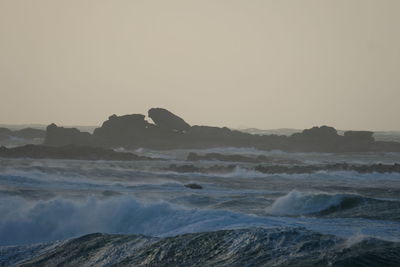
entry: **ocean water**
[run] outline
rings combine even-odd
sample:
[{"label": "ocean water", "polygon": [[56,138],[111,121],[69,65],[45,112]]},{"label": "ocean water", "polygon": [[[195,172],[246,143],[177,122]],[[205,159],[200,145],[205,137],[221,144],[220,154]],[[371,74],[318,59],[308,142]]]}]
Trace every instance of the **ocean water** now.
[{"label": "ocean water", "polygon": [[[184,150],[158,151],[139,149],[134,153],[161,159],[149,161],[93,161],[14,159],[0,159],[0,258],[0,265],[14,264],[17,254],[23,261],[38,255],[50,246],[91,233],[118,235],[143,235],[153,240],[170,240],[176,244],[178,236],[188,234],[197,235],[207,233],[213,238],[222,231],[235,241],[260,242],[259,246],[267,246],[272,234],[282,233],[281,238],[292,238],[293,233],[302,237],[300,243],[315,241],[317,235],[345,247],[363,245],[378,248],[383,241],[390,245],[387,251],[396,250],[386,258],[399,256],[400,228],[400,173],[374,173],[362,174],[355,172],[320,172],[309,174],[265,174],[250,170],[251,164],[236,163],[238,167],[227,173],[177,173],[166,169],[171,164],[193,164],[197,166],[233,164],[228,162],[204,161],[194,163],[185,161],[188,152],[207,153],[214,152],[230,154],[259,155],[299,160],[306,164],[320,164],[342,162],[358,164],[385,163],[389,164],[400,162],[400,153],[333,154],[329,153],[286,153],[279,151],[266,152],[253,149],[217,148],[206,150]],[[289,251],[293,243],[280,243],[280,251]],[[191,183],[201,185],[202,189],[192,189],[184,186]],[[327,245],[322,248],[330,253],[337,250]],[[375,240],[376,246],[370,244],[365,240]],[[14,262],[9,260],[14,255]]]}]

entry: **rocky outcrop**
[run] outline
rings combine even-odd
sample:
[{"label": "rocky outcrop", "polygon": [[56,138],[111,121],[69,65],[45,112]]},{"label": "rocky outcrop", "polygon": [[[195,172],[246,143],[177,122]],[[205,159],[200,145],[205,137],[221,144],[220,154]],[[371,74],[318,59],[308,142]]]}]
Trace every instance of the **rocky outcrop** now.
[{"label": "rocky outcrop", "polygon": [[93,137],[95,143],[102,146],[112,147],[115,146],[122,146],[126,147],[139,146],[145,142],[148,137],[149,128],[151,125],[145,120],[145,116],[140,114],[134,114],[130,115],[126,115],[122,116],[113,115],[108,118],[108,120],[103,123],[101,127],[94,130]]},{"label": "rocky outcrop", "polygon": [[162,108],[152,108],[148,111],[148,115],[153,121],[157,126],[163,129],[171,131],[177,131],[182,132],[186,131],[190,129],[190,125],[183,120],[183,119],[167,110]]},{"label": "rocky outcrop", "polygon": [[375,141],[373,135],[374,133],[370,131],[348,131],[344,132],[344,138],[347,139],[345,140],[350,142],[367,143],[371,143]]},{"label": "rocky outcrop", "polygon": [[185,184],[184,186],[191,189],[195,189],[197,190],[202,189],[204,188],[200,185],[195,183],[188,183],[190,184]]},{"label": "rocky outcrop", "polygon": [[332,127],[327,126],[323,125],[325,126],[317,127],[313,127],[310,129],[306,129],[300,134],[296,133],[292,135],[294,136],[298,136],[305,139],[320,140],[326,141],[331,139],[332,140],[337,139],[339,135],[338,134],[336,129]]},{"label": "rocky outcrop", "polygon": [[91,137],[91,134],[86,132],[82,132],[75,128],[69,128],[59,127],[53,123],[47,127],[46,131],[46,135],[44,145],[51,146],[58,146],[73,145],[88,146],[93,145],[93,141]]},{"label": "rocky outcrop", "polygon": [[116,152],[110,149],[99,148],[91,147],[83,147],[71,145],[56,147],[44,146],[32,145],[20,146],[22,147],[10,148],[0,147],[0,157],[7,158],[33,158],[60,159],[87,160],[149,160],[152,158],[141,157],[131,153],[121,152]]},{"label": "rocky outcrop", "polygon": [[292,146],[295,150],[304,151],[313,151],[317,152],[321,151],[334,151],[342,142],[342,136],[338,135],[337,131],[333,127],[325,126],[319,127],[313,127],[310,129],[306,129],[300,133],[296,133],[289,137]]},{"label": "rocky outcrop", "polygon": [[[351,151],[355,151],[364,152],[373,151],[379,142],[375,142],[373,135],[373,132],[367,131],[345,131],[344,134],[342,142],[342,146]],[[384,148],[380,145],[380,149]]]},{"label": "rocky outcrop", "polygon": [[[226,147],[252,147],[263,150],[281,150],[291,152],[364,152],[369,151],[384,152],[400,152],[400,142],[375,142],[371,132],[357,131],[346,132],[343,136],[338,134],[336,129],[327,126],[315,127],[307,129],[300,133],[296,133],[290,136],[266,135],[255,135],[229,129],[225,127],[191,126],[181,118],[164,109],[155,108],[149,110],[149,115],[156,124],[148,123],[144,115],[138,114],[119,116],[113,115],[91,134],[81,132],[77,129],[57,127],[54,123],[47,128],[45,144],[52,146],[61,146],[70,144],[113,148],[118,147],[133,149],[144,147],[154,149],[176,149]],[[254,161],[269,160],[260,158]]]}]

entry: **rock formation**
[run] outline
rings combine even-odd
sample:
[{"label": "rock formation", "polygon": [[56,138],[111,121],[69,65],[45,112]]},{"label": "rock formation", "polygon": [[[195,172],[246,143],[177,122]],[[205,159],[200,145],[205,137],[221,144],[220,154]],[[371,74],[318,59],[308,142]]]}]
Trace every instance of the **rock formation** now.
[{"label": "rock formation", "polygon": [[148,129],[151,125],[145,120],[145,116],[140,114],[134,114],[130,115],[118,116],[114,115],[110,116],[107,121],[105,121],[101,127],[94,130],[93,136],[96,144],[109,147],[117,146],[121,146],[128,147],[143,144],[147,138],[149,130]]},{"label": "rock formation", "polygon": [[296,133],[290,136],[266,135],[255,135],[229,129],[225,127],[191,126],[181,118],[164,109],[158,108],[149,109],[149,115],[156,124],[151,123],[146,120],[144,115],[138,114],[119,116],[113,115],[91,134],[81,132],[77,129],[58,127],[54,124],[48,126],[44,145],[61,146],[70,144],[113,148],[122,147],[133,149],[143,147],[154,149],[176,149],[226,147],[252,147],[264,150],[280,150],[292,152],[360,152],[373,151],[400,152],[400,142],[378,142],[373,139],[372,132],[360,131],[346,131],[343,136],[338,134],[334,128],[325,126],[307,129],[300,133]]},{"label": "rock formation", "polygon": [[190,184],[185,184],[184,186],[191,189],[195,189],[197,190],[202,189],[204,188],[200,185],[195,183],[188,183]]},{"label": "rock formation", "polygon": [[69,128],[59,127],[53,123],[47,127],[46,131],[46,135],[45,139],[44,144],[50,146],[57,146],[74,145],[89,146],[93,144],[93,141],[90,134],[86,132],[82,132],[75,128]]},{"label": "rock formation", "polygon": [[148,115],[153,121],[157,126],[163,129],[171,131],[178,131],[182,132],[186,131],[190,129],[190,125],[183,120],[183,119],[167,110],[162,108],[152,108],[148,111]]}]

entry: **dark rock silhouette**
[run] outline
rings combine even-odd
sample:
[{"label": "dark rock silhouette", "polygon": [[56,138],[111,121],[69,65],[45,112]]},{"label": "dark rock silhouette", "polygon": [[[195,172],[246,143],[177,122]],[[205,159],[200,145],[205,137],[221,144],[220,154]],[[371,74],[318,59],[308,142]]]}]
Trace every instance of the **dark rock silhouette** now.
[{"label": "dark rock silhouette", "polygon": [[75,128],[69,128],[59,127],[53,123],[47,127],[46,131],[46,135],[45,139],[44,144],[50,146],[61,146],[70,145],[89,146],[93,144],[93,142],[91,134],[86,132],[82,132]]},{"label": "dark rock silhouette", "polygon": [[296,133],[290,136],[266,135],[255,135],[233,130],[223,127],[197,126],[199,125],[190,126],[183,119],[164,109],[156,108],[149,110],[149,115],[156,124],[148,123],[144,115],[138,114],[119,116],[113,115],[91,134],[81,132],[77,129],[57,127],[54,123],[48,127],[44,144],[54,146],[61,146],[70,144],[113,148],[118,147],[133,149],[143,147],[154,149],[178,149],[224,147],[252,147],[264,150],[281,150],[291,152],[394,152],[400,152],[400,142],[378,142],[373,139],[372,132],[362,131],[346,131],[343,136],[338,134],[334,128],[325,126],[307,129],[300,133]]},{"label": "dark rock silhouette", "polygon": [[147,138],[149,130],[150,124],[145,120],[145,116],[140,114],[134,114],[130,115],[118,116],[114,115],[110,116],[108,120],[104,122],[101,127],[94,130],[93,136],[93,140],[96,145],[111,147],[115,146],[134,147],[139,146],[145,142]]},{"label": "dark rock silhouette", "polygon": [[344,134],[346,141],[359,142],[366,143],[370,143],[374,142],[373,132],[367,131],[346,131]]},{"label": "dark rock silhouette", "polygon": [[195,183],[191,183],[189,184],[185,184],[184,186],[191,189],[196,189],[199,190],[197,189],[202,189],[204,188],[200,185]]},{"label": "dark rock silhouette", "polygon": [[[305,129],[300,136],[304,137],[302,138],[311,139],[318,140],[318,139],[322,140],[331,139],[336,139],[338,136],[336,129],[332,128],[334,127],[324,126],[320,126],[322,127],[313,127],[310,129]],[[295,133],[294,136],[299,135]]]},{"label": "dark rock silhouette", "polygon": [[7,158],[37,158],[60,159],[88,160],[149,160],[152,158],[138,156],[134,154],[130,153],[122,152],[116,152],[110,149],[101,148],[97,147],[85,147],[70,145],[58,147],[43,146],[33,145],[26,145],[21,147],[11,148],[0,147],[0,157]]},{"label": "dark rock silhouette", "polygon": [[326,151],[332,151],[336,149],[342,142],[342,136],[338,135],[337,131],[332,127],[324,126],[319,127],[314,127],[310,129],[306,129],[301,133],[297,133],[293,134],[290,138],[294,146],[299,146],[299,149],[303,151],[319,151],[317,150]]},{"label": "dark rock silhouette", "polygon": [[167,110],[162,108],[152,108],[148,111],[148,115],[158,127],[168,130],[173,131],[187,131],[190,127],[190,125],[183,120],[183,119]]}]

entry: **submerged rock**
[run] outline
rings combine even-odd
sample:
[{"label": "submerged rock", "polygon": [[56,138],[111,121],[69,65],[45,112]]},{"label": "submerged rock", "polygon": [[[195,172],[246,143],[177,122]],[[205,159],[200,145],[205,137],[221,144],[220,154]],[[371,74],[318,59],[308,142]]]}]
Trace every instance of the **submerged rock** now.
[{"label": "submerged rock", "polygon": [[184,186],[191,189],[202,189],[204,188],[200,185],[195,183],[188,183],[190,184],[185,184]]}]

